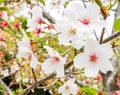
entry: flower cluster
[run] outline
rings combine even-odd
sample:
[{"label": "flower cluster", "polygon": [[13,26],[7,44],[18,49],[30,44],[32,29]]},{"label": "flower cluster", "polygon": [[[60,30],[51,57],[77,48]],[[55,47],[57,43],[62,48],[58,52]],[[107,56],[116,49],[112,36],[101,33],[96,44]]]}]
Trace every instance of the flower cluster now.
[{"label": "flower cluster", "polygon": [[[89,5],[86,9],[85,7],[81,5],[81,3],[77,1],[72,1],[74,2],[70,2],[65,11],[65,19],[57,21],[56,20],[55,29],[60,32],[62,32],[58,35],[58,39],[60,43],[60,44],[67,45],[69,45],[71,42],[73,46],[77,49],[81,48],[84,44],[83,38],[86,37],[87,37],[91,34],[92,34],[94,29],[99,29],[97,28],[101,29],[104,28],[107,24],[108,23],[104,20],[100,19],[99,12],[100,14],[100,10],[99,7],[95,4]],[[80,10],[81,9],[83,10]]]},{"label": "flower cluster", "polygon": [[[55,23],[55,31],[56,29],[59,33],[58,36],[59,44],[67,46],[67,45],[71,45],[72,46],[76,49],[80,49],[82,46],[84,49],[84,51],[77,54],[73,60],[74,64],[75,67],[80,69],[84,68],[84,74],[88,77],[95,77],[101,72],[105,73],[110,70],[113,71],[113,67],[110,61],[110,57],[111,59],[113,55],[114,54],[111,46],[109,43],[101,44],[98,43],[100,42],[92,39],[91,39],[89,35],[93,34],[93,31],[96,29],[104,29],[102,28],[106,27],[107,23],[105,20],[100,17],[100,11],[99,6],[93,3],[86,8],[84,6],[83,7],[79,1],[71,1],[68,5],[65,11],[64,15],[64,19],[60,20],[57,20]],[[44,47],[47,51],[49,56],[42,64],[41,67],[45,74],[56,73],[56,77],[58,78],[60,77],[64,77],[64,71],[65,73],[64,66],[66,59],[61,56],[58,52],[52,49],[48,46],[44,46]],[[28,31],[35,30],[38,32],[36,32],[37,34],[41,33],[41,25],[44,24],[43,18],[42,15],[42,11],[40,7],[36,6],[32,8],[32,18],[29,20],[28,21],[27,26],[30,27],[26,30]],[[76,95],[77,93],[77,89],[78,89],[76,84],[74,84],[75,80],[73,79],[72,79],[68,81],[62,86],[58,89],[59,93],[62,93],[62,95],[68,95],[72,94]],[[22,41],[27,41],[24,46],[24,42],[18,43],[19,49],[19,51],[24,53],[26,54],[31,52],[29,43],[30,42],[26,39]],[[32,54],[32,58],[30,67],[35,68],[33,63],[38,61],[37,60],[36,57]],[[20,45],[22,43],[21,47]],[[25,56],[27,55],[22,55]]]}]

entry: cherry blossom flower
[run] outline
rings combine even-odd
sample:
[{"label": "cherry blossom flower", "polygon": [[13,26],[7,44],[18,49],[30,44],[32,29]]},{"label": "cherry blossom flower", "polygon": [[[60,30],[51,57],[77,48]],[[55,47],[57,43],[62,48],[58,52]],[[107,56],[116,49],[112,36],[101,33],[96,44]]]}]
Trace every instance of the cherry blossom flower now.
[{"label": "cherry blossom flower", "polygon": [[72,95],[70,94],[76,95],[78,91],[78,88],[76,84],[75,83],[75,79],[71,79],[69,80],[66,82],[65,82],[63,86],[59,87],[58,92],[59,90],[59,94],[60,93],[63,95]]},{"label": "cherry blossom flower", "polygon": [[98,5],[94,4],[89,5],[86,9],[84,6],[83,7],[79,1],[74,1],[70,2],[65,11],[65,15],[68,20],[71,24],[78,25],[76,26],[80,28],[80,30],[81,30],[88,33],[86,33],[87,35],[92,34],[90,33],[94,31],[93,30],[97,28],[101,29],[105,27],[107,24],[107,22],[106,21],[99,18],[100,9],[99,9]]},{"label": "cherry blossom flower", "polygon": [[[69,23],[68,21],[64,20],[59,20],[57,21],[56,21],[55,25],[55,29],[59,32],[61,33],[58,35],[58,37],[59,43],[65,45],[71,45],[72,44],[75,48],[80,47],[84,46],[83,45],[83,39],[82,41],[83,36],[81,32],[80,33],[76,26]],[[82,43],[77,45],[77,43],[79,40],[79,43]]]},{"label": "cherry blossom flower", "polygon": [[55,28],[58,32],[61,32],[58,36],[59,43],[64,45],[68,45],[72,43],[69,42],[75,39],[77,35],[75,34],[77,33],[76,28],[75,28],[70,24],[66,21],[64,20],[58,20],[60,21],[56,21]]},{"label": "cherry blossom flower", "polygon": [[110,70],[113,70],[113,68],[112,64],[111,64],[109,59],[113,56],[114,53],[113,53],[111,45],[108,43],[107,43],[100,45],[99,42],[96,41],[92,39],[88,39],[86,43],[84,48],[84,52],[77,55],[74,59],[74,63],[75,67],[80,68],[84,68],[85,66],[85,75],[89,77],[94,77],[98,75],[99,71],[99,70],[104,73],[105,73]]},{"label": "cherry blossom flower", "polygon": [[55,72],[56,72],[56,77],[63,77],[64,75],[64,64],[66,60],[62,57],[59,55],[57,51],[53,51],[50,47],[46,46],[43,47],[47,50],[47,51],[49,55],[49,58],[44,61],[41,67],[42,67],[42,71],[43,70],[45,74],[49,74]]},{"label": "cherry blossom flower", "polygon": [[27,25],[29,28],[28,27],[27,31],[31,31],[36,29],[39,25],[43,23],[42,16],[42,9],[40,7],[36,6],[34,6],[31,11],[32,13],[32,18],[28,19]]}]

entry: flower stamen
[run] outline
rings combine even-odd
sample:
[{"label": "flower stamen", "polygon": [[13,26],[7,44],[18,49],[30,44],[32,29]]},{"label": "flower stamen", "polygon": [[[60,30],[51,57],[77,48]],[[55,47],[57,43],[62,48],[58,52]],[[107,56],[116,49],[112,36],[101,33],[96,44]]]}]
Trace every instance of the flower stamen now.
[{"label": "flower stamen", "polygon": [[98,57],[94,54],[89,56],[90,57],[90,61],[94,63],[97,61]]},{"label": "flower stamen", "polygon": [[90,18],[85,17],[87,18],[78,19],[78,22],[79,20],[82,24],[87,25],[90,23]]},{"label": "flower stamen", "polygon": [[71,28],[71,29],[67,31],[71,34],[76,34],[76,29]]},{"label": "flower stamen", "polygon": [[60,61],[59,57],[55,56],[52,58],[53,63],[54,62],[59,62]]}]

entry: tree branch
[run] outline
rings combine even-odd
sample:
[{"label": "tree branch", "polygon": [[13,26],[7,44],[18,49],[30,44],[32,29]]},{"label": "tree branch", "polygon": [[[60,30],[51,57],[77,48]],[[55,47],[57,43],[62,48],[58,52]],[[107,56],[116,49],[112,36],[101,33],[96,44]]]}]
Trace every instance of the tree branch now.
[{"label": "tree branch", "polygon": [[54,23],[55,23],[55,19],[49,14],[47,12],[43,11],[43,15],[49,22]]},{"label": "tree branch", "polygon": [[10,95],[12,95],[12,93],[10,89],[9,90],[9,86],[8,88],[7,85],[3,82],[1,78],[0,77],[0,82],[5,88],[9,94]]},{"label": "tree branch", "polygon": [[119,36],[120,36],[120,31],[118,32],[117,32],[113,34],[101,42],[104,43],[105,43]]},{"label": "tree branch", "polygon": [[[39,84],[45,81],[54,77],[55,77],[55,74],[53,73],[45,77],[34,83],[30,86],[24,90],[24,92],[20,95],[26,95]],[[73,61],[70,61],[69,63],[65,65],[65,69],[68,69],[73,63]]]}]

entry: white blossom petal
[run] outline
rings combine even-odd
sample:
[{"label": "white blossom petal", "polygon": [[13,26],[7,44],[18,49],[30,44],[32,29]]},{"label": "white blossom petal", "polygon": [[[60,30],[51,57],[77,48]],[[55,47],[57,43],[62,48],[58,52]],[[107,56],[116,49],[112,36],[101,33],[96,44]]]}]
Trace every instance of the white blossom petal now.
[{"label": "white blossom petal", "polygon": [[42,16],[42,9],[38,6],[34,6],[31,11],[34,18],[41,18]]},{"label": "white blossom petal", "polygon": [[81,54],[76,55],[74,59],[74,64],[76,68],[80,68],[81,69],[85,67],[88,61],[87,60],[87,56],[83,53],[79,53]]},{"label": "white blossom petal", "polygon": [[89,77],[96,77],[98,75],[99,71],[99,64],[98,66],[96,62],[96,64],[94,64],[90,63],[92,64],[88,63],[88,66],[85,67],[85,75]]},{"label": "white blossom petal", "polygon": [[59,64],[59,63],[55,66],[56,76],[56,77],[60,78],[58,77],[64,77],[64,65],[63,64]]},{"label": "white blossom petal", "polygon": [[108,71],[113,71],[114,70],[112,64],[109,60],[106,60],[106,61],[99,63],[99,70],[100,68],[101,72],[106,73]]},{"label": "white blossom petal", "polygon": [[50,74],[54,72],[55,70],[55,68],[53,64],[52,66],[51,59],[49,58],[47,59],[42,63],[41,67],[45,74]]},{"label": "white blossom petal", "polygon": [[30,67],[34,69],[36,69],[38,63],[39,65],[39,62],[38,61],[34,54],[32,54],[30,63]]}]

